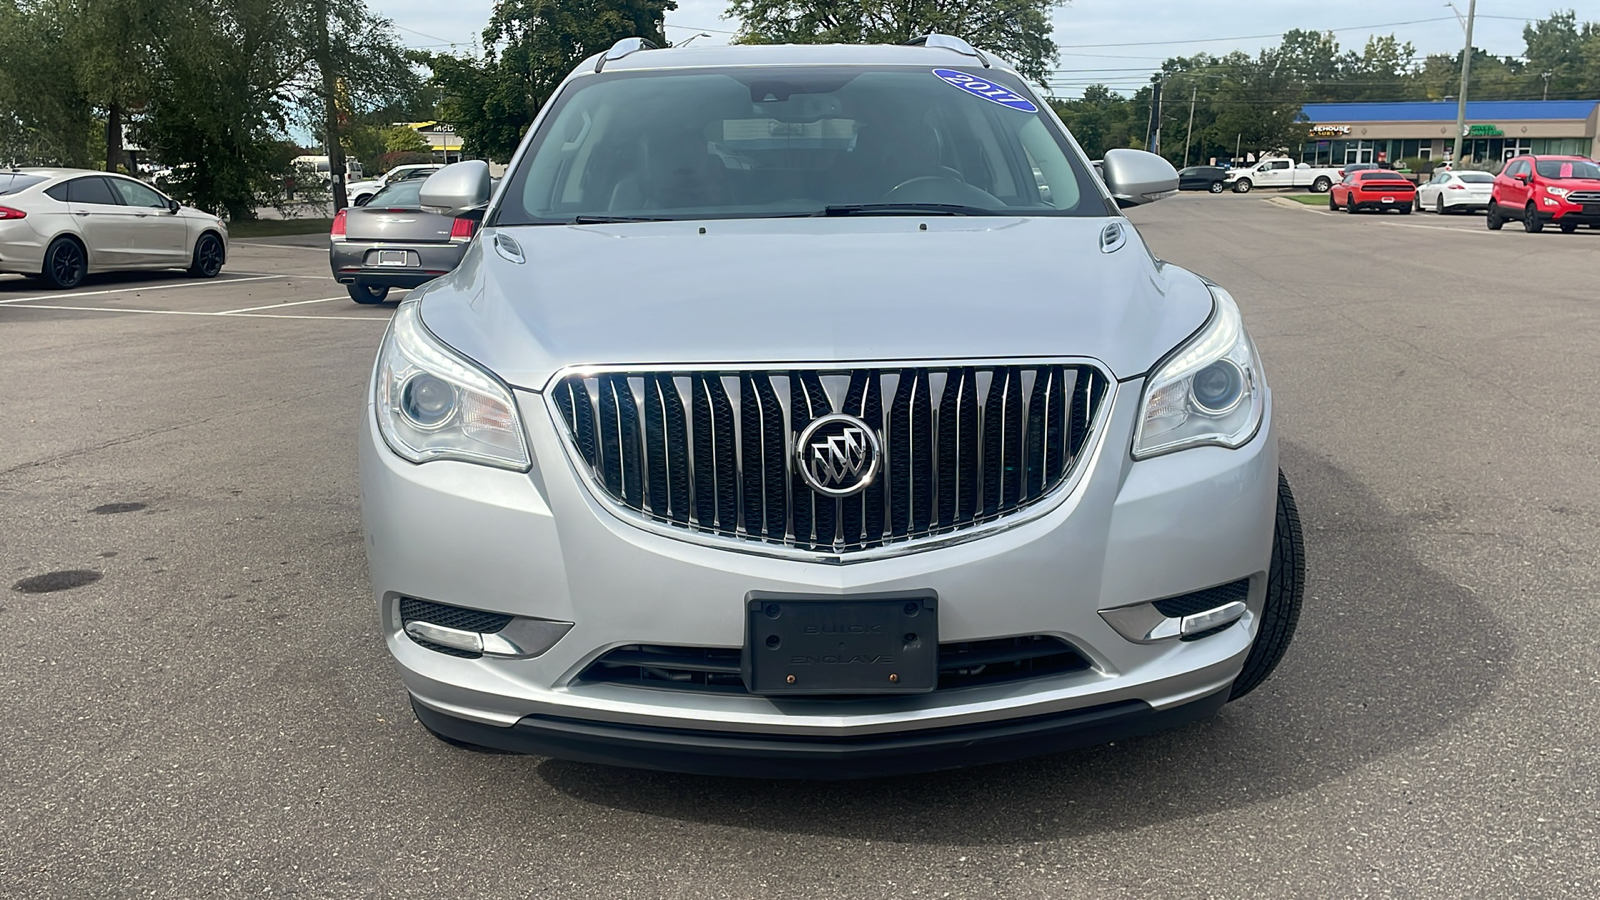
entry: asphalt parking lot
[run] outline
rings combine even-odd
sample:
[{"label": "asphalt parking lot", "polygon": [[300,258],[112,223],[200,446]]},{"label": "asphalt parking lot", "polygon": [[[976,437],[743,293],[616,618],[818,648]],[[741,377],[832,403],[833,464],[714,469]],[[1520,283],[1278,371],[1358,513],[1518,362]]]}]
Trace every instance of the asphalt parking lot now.
[{"label": "asphalt parking lot", "polygon": [[1186,194],[1131,213],[1155,253],[1219,281],[1238,297],[1262,353],[1307,534],[1309,588],[1296,644],[1272,681],[1212,720],[1174,732],[1017,764],[875,782],[809,783],[716,780],[459,751],[432,739],[414,722],[375,625],[360,539],[354,437],[373,354],[393,306],[357,307],[330,278],[321,246],[235,242],[222,279],[105,277],[63,294],[0,275],[0,632],[4,711],[0,722],[0,895],[35,897],[417,896],[664,897],[1600,897],[1600,440],[1598,232],[1488,233],[1480,216],[1330,214],[1253,195]]}]

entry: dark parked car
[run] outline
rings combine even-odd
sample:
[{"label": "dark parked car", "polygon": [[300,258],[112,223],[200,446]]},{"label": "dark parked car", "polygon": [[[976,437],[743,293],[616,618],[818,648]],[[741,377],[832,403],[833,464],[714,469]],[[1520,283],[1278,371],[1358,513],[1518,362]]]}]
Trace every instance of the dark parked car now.
[{"label": "dark parked car", "polygon": [[330,265],[336,281],[346,285],[351,298],[359,303],[382,303],[391,288],[411,289],[456,268],[477,228],[476,219],[454,218],[423,211],[418,196],[425,179],[413,179],[394,183],[377,193],[367,205],[338,211],[330,234]]},{"label": "dark parked car", "polygon": [[1203,165],[1187,167],[1179,171],[1179,191],[1195,191],[1204,190],[1214,194],[1223,192],[1226,170],[1218,166]]}]

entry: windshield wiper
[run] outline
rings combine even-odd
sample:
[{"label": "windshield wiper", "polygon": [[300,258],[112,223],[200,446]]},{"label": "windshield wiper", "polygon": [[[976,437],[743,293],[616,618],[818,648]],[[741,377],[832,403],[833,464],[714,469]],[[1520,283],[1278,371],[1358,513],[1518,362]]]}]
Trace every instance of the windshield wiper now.
[{"label": "windshield wiper", "polygon": [[578,215],[573,219],[573,224],[603,224],[672,221],[672,219],[656,217],[615,216],[593,215]]},{"label": "windshield wiper", "polygon": [[892,215],[945,215],[956,216],[979,215],[995,215],[995,211],[982,208],[956,204],[907,202],[903,203],[892,203],[886,202],[840,205],[831,205],[812,215],[821,216]]}]

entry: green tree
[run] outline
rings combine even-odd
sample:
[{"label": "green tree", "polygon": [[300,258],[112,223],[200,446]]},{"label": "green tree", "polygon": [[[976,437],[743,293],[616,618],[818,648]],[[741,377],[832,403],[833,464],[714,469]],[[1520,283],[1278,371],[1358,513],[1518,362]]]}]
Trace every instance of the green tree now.
[{"label": "green tree", "polygon": [[1142,120],[1136,137],[1134,123],[1134,101],[1116,94],[1104,85],[1097,84],[1086,87],[1080,100],[1052,100],[1052,106],[1090,158],[1101,158],[1106,150],[1124,147],[1142,147]]},{"label": "green tree", "polygon": [[428,61],[442,96],[442,112],[463,139],[464,153],[508,161],[529,124],[563,78],[582,60],[609,47],[622,38],[638,36],[665,46],[662,23],[665,12],[677,8],[674,0],[498,0],[483,35],[486,50],[482,58],[436,55]]},{"label": "green tree", "polygon": [[738,41],[752,44],[897,43],[934,32],[958,35],[976,46],[1007,58],[1023,75],[1041,84],[1047,80],[1059,53],[1051,37],[1050,10],[1065,4],[1065,0],[875,0],[731,0],[726,16],[742,21]]},{"label": "green tree", "polygon": [[71,20],[58,15],[48,5],[30,0],[0,0],[0,164],[55,164],[87,167],[92,159],[92,107],[75,77],[61,77],[74,71],[70,36]]}]

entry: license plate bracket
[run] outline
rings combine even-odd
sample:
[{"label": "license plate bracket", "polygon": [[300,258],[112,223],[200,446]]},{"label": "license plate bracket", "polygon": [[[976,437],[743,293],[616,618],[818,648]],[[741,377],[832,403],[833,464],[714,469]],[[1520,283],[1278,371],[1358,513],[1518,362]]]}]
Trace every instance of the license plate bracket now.
[{"label": "license plate bracket", "polygon": [[937,600],[932,594],[877,595],[845,598],[752,594],[747,602],[747,627],[743,666],[746,685],[752,693],[770,695],[883,694],[926,693],[937,687],[938,639]]},{"label": "license plate bracket", "polygon": [[379,250],[379,265],[383,266],[404,267],[409,265],[408,253],[404,250]]}]

